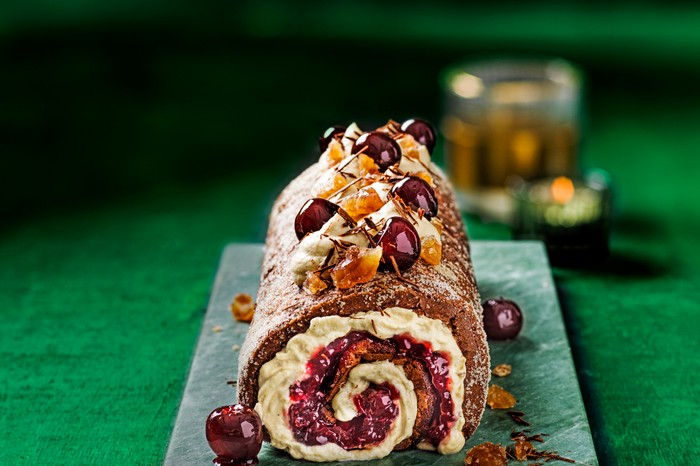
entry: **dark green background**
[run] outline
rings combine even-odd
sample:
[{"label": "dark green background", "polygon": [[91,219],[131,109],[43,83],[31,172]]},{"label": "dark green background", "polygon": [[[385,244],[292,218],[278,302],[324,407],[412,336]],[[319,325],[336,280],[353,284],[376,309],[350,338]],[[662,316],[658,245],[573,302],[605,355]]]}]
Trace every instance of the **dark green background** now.
[{"label": "dark green background", "polygon": [[[599,455],[605,464],[697,464],[700,394],[698,371],[700,228],[697,181],[700,171],[700,9],[685,3],[505,3],[494,7],[456,2],[265,2],[102,1],[14,1],[0,4],[0,440],[0,464],[157,464],[162,460],[221,248],[229,241],[262,241],[268,209],[277,190],[316,156],[315,139],[327,125],[358,120],[375,123],[417,115],[438,121],[441,103],[437,75],[444,66],[458,59],[503,53],[556,55],[578,62],[588,75],[587,128],[581,166],[608,169],[615,185],[615,218],[610,261],[588,270],[554,270]],[[472,239],[510,239],[508,228],[467,218]]]}]

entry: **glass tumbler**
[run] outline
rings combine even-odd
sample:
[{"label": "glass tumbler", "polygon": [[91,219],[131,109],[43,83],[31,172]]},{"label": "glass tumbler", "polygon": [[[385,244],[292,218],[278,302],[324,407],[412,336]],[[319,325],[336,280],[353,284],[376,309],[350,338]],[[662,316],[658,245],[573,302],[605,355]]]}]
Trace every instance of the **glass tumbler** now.
[{"label": "glass tumbler", "polygon": [[507,179],[513,175],[528,180],[551,176],[564,176],[575,177],[578,173],[578,156],[580,133],[582,74],[576,66],[562,59],[492,59],[459,64],[446,70],[442,78],[445,106],[440,128],[445,140],[445,164],[463,210],[480,215],[485,219],[512,223],[514,202],[506,191]]}]

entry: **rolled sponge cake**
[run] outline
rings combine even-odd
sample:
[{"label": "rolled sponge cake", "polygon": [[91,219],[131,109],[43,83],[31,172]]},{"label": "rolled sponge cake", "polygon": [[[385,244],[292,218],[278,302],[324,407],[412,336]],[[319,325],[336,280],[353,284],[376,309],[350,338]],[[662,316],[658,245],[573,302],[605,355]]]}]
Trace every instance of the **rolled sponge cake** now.
[{"label": "rolled sponge cake", "polygon": [[428,162],[443,228],[441,235],[442,256],[438,266],[420,260],[399,275],[394,271],[378,271],[372,280],[346,289],[331,287],[315,295],[300,286],[294,277],[293,256],[300,243],[294,232],[294,220],[302,205],[315,194],[312,188],[330,169],[321,161],[308,168],[285,188],[273,206],[267,235],[255,315],[239,355],[238,402],[253,406],[261,415],[271,445],[288,451],[293,457],[316,461],[381,458],[393,451],[413,447],[455,454],[478,426],[483,412],[489,380],[489,353],[482,324],[481,307],[464,228],[451,188],[438,168]]}]

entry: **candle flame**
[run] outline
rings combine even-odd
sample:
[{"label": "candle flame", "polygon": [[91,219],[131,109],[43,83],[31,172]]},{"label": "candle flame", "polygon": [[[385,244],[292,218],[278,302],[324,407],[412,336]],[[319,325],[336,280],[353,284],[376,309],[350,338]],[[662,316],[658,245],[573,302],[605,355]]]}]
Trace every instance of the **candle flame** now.
[{"label": "candle flame", "polygon": [[560,204],[564,204],[568,202],[573,198],[575,190],[572,180],[566,177],[563,176],[555,178],[550,187],[551,194],[555,202]]}]

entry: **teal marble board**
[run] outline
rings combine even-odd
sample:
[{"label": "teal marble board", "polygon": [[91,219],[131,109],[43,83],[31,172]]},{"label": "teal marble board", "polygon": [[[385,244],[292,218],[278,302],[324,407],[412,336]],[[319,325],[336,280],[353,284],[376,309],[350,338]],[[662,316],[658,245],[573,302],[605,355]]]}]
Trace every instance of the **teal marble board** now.
[{"label": "teal marble board", "polygon": [[[518,338],[507,342],[490,342],[492,367],[503,362],[512,365],[512,374],[504,378],[493,377],[492,381],[514,394],[519,401],[514,409],[524,412],[532,433],[547,433],[544,444],[535,444],[538,449],[554,450],[580,464],[591,465],[598,464],[560,309],[544,248],[540,242],[474,242],[470,244],[481,298],[504,296],[519,302],[524,314],[524,329]],[[237,347],[243,342],[248,325],[233,320],[229,308],[233,296],[238,293],[248,293],[255,296],[262,257],[262,244],[231,244],[224,250],[214,284],[211,297],[164,463],[169,466],[209,464],[214,456],[207,444],[204,433],[204,423],[209,412],[218,406],[235,403],[236,397],[235,388],[226,382],[235,378],[237,371]],[[367,462],[347,462],[342,464],[367,466],[420,465],[463,465],[466,449],[485,441],[510,445],[510,432],[525,428],[514,423],[505,411],[491,409],[487,407],[480,426],[467,443],[462,453],[446,456],[415,450],[393,453],[384,459]],[[318,464],[295,460],[265,443],[259,457],[260,465],[305,465]],[[566,464],[556,461],[546,464]]]}]

